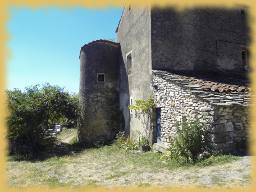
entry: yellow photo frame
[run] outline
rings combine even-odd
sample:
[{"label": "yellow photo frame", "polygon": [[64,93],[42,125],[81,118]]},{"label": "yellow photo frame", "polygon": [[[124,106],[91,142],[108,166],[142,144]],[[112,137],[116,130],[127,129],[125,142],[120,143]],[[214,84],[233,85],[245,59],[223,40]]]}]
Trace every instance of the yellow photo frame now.
[{"label": "yellow photo frame", "polygon": [[[208,0],[210,1],[200,0],[187,1],[183,0],[175,0],[171,1],[167,0],[151,0],[137,1],[133,0],[129,1],[107,0],[101,1],[78,0],[72,1],[73,0],[63,1],[59,0],[51,1],[47,1],[39,0],[35,1],[29,0],[20,1],[16,0],[11,0],[9,1],[1,2],[0,11],[0,40],[1,44],[0,51],[0,87],[1,91],[0,98],[0,149],[1,153],[0,160],[0,191],[57,191],[113,191],[185,191],[244,191],[252,191],[256,190],[256,185],[255,181],[256,175],[255,159],[256,149],[255,141],[256,137],[255,120],[256,111],[255,98],[254,99],[256,84],[256,76],[255,72],[256,66],[256,61],[255,57],[256,53],[256,44],[255,40],[256,34],[256,3],[252,0],[240,1],[234,0],[223,1],[219,0]],[[127,5],[142,6],[148,6],[152,5],[165,6],[173,6],[178,9],[181,9],[200,6],[203,7],[211,7],[234,8],[238,6],[248,6],[250,23],[250,35],[251,39],[250,48],[251,55],[250,60],[251,73],[249,74],[251,82],[251,90],[250,119],[249,135],[250,137],[250,151],[252,163],[251,177],[252,175],[251,186],[241,188],[237,187],[231,189],[218,187],[210,188],[183,187],[163,187],[159,186],[151,187],[115,187],[111,188],[99,187],[79,187],[75,188],[65,187],[58,187],[54,188],[46,186],[31,187],[25,188],[13,188],[7,185],[6,167],[7,153],[6,130],[7,130],[5,120],[8,114],[8,112],[5,92],[6,86],[6,69],[7,61],[11,54],[7,48],[7,43],[10,37],[7,31],[7,24],[9,16],[8,10],[11,6],[20,7],[18,6],[26,7],[39,8],[47,6],[52,6],[68,8],[73,6],[94,7],[101,8],[107,6],[129,6]]]}]

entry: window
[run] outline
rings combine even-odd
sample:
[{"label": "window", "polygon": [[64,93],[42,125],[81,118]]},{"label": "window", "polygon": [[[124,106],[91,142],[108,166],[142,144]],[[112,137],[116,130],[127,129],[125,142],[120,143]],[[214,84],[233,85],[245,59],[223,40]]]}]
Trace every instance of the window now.
[{"label": "window", "polygon": [[126,56],[127,71],[128,75],[131,74],[132,70],[132,56],[130,51]]},{"label": "window", "polygon": [[241,16],[244,17],[245,15],[245,10],[240,10]]},{"label": "window", "polygon": [[248,53],[246,49],[244,49],[243,51],[242,49],[241,56],[242,60],[242,64],[246,71],[247,69],[248,71],[248,66],[249,68],[248,63]]},{"label": "window", "polygon": [[156,108],[156,142],[161,142],[161,108]]},{"label": "window", "polygon": [[97,81],[100,82],[104,82],[105,80],[105,74],[103,73],[98,73],[97,76]]},{"label": "window", "polygon": [[130,97],[130,105],[133,105],[133,97]]},{"label": "window", "polygon": [[[133,105],[133,97],[130,97],[129,105]],[[133,112],[131,108],[130,111],[130,118],[133,118]],[[135,115],[135,117],[136,117],[136,116]]]}]

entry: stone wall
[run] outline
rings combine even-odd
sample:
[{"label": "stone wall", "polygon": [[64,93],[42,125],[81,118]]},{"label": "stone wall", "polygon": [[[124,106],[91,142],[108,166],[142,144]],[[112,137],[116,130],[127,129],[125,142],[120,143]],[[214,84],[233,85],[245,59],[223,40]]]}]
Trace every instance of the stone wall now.
[{"label": "stone wall", "polygon": [[189,9],[182,11],[178,11],[173,8],[169,8],[159,9],[156,8],[152,10],[151,15],[152,20],[151,23],[152,28],[151,32],[152,36],[152,68],[158,70],[166,70],[191,74],[216,74],[225,76],[236,76],[244,78],[247,77],[248,63],[242,61],[242,51],[248,47],[249,43],[249,31],[248,26],[247,13],[245,9],[209,9],[205,8],[199,9]]},{"label": "stone wall", "polygon": [[241,105],[235,104],[233,104],[228,106],[222,105],[215,105],[214,108],[215,115],[214,116],[214,125],[213,123],[214,128],[212,134],[213,132],[213,141],[216,145],[216,147],[219,151],[230,152],[241,154],[245,153],[248,147],[247,143],[248,141],[248,124],[249,126],[248,117],[248,111],[247,107]]},{"label": "stone wall", "polygon": [[[194,119],[197,117],[203,122],[212,136],[212,143],[216,150],[225,152],[238,153],[246,152],[246,147],[245,147],[247,139],[248,116],[247,111],[246,93],[234,94],[237,95],[232,97],[225,93],[220,94],[222,97],[208,91],[199,91],[198,86],[193,85],[184,76],[176,75],[163,71],[159,71],[153,70],[153,76],[154,98],[157,107],[161,107],[161,136],[159,145],[163,147],[167,148],[170,142],[170,138],[174,137],[176,133],[176,123],[181,122],[183,116],[189,119]],[[220,99],[216,102],[216,98]]]},{"label": "stone wall", "polygon": [[171,82],[163,78],[159,75],[153,73],[154,98],[156,106],[161,108],[161,143],[167,147],[170,142],[170,138],[174,137],[176,133],[176,123],[181,121],[183,116],[189,119],[198,116],[198,118],[204,116],[204,122],[206,122],[210,130],[210,125],[213,123],[214,109],[210,104],[199,99],[188,90],[184,89],[178,85]]},{"label": "stone wall", "polygon": [[[80,83],[79,100],[81,112],[78,133],[79,141],[88,145],[92,145],[111,141],[120,128],[119,115],[119,67],[120,47],[118,43],[116,43],[104,40],[97,40],[86,45],[81,48],[80,57]],[[99,81],[98,74],[104,74],[104,81]]]},{"label": "stone wall", "polygon": [[[146,99],[152,95],[151,78],[152,69],[151,58],[151,38],[150,40],[151,32],[151,27],[150,8],[135,8],[133,7],[129,8],[125,8],[118,27],[117,32],[118,40],[120,43],[122,54],[122,58],[124,63],[124,67],[120,68],[121,79],[127,82],[120,81],[123,86],[129,88],[120,90],[120,108],[122,109],[124,118],[126,123],[125,128],[130,134],[130,138],[133,140],[138,140],[139,137],[144,136],[147,128],[142,120],[136,116],[134,111],[127,112],[128,106],[132,102],[133,105],[137,99]],[[127,59],[129,56],[131,62],[129,66]]]}]

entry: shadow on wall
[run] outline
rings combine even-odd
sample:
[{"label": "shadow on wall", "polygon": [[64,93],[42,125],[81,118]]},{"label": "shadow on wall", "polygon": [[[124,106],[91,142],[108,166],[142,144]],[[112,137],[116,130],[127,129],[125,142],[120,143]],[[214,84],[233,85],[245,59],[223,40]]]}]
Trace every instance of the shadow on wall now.
[{"label": "shadow on wall", "polygon": [[130,104],[130,98],[129,87],[128,74],[126,70],[125,63],[124,61],[121,52],[121,48],[120,50],[120,54],[119,59],[120,67],[119,71],[120,71],[119,75],[119,80],[120,84],[119,85],[119,100],[121,115],[120,130],[125,132],[125,135],[128,136],[130,135],[130,111],[128,107]]},{"label": "shadow on wall", "polygon": [[97,40],[85,45],[81,49],[80,60],[81,64],[80,75],[80,96],[81,120],[79,124],[79,130],[78,134],[79,142],[86,144],[88,146],[103,144],[110,142],[115,138],[116,133],[120,131],[120,109],[119,105],[120,73],[119,69],[120,63],[120,47],[118,43],[113,42],[106,40]]},{"label": "shadow on wall", "polygon": [[194,76],[202,76],[214,78],[216,79],[216,75],[225,77],[223,79],[227,80],[227,77],[234,78],[239,78],[248,82],[249,54],[248,49],[250,41],[249,32],[250,32],[247,8],[241,7],[235,9],[211,8],[189,9],[180,12],[172,8],[154,8],[152,12],[152,67],[156,70],[164,70],[172,72],[186,74]]}]

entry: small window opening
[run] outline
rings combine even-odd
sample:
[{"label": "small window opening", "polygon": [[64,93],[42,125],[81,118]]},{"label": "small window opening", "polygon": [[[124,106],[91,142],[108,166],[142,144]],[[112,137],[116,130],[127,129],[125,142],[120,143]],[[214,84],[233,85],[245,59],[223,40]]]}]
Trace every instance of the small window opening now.
[{"label": "small window opening", "polygon": [[245,15],[245,10],[240,10],[240,13],[243,18]]},{"label": "small window opening", "polygon": [[132,57],[130,52],[129,55],[128,53],[126,60],[127,58],[127,71],[128,75],[131,74],[132,66]]},{"label": "small window opening", "polygon": [[242,50],[241,56],[242,58],[242,65],[244,66],[245,70],[248,70],[248,55],[247,50]]},{"label": "small window opening", "polygon": [[105,80],[105,74],[101,73],[98,73],[97,76],[97,81],[100,82],[104,82]]},{"label": "small window opening", "polygon": [[130,105],[133,105],[133,99],[134,98],[130,97]]}]

